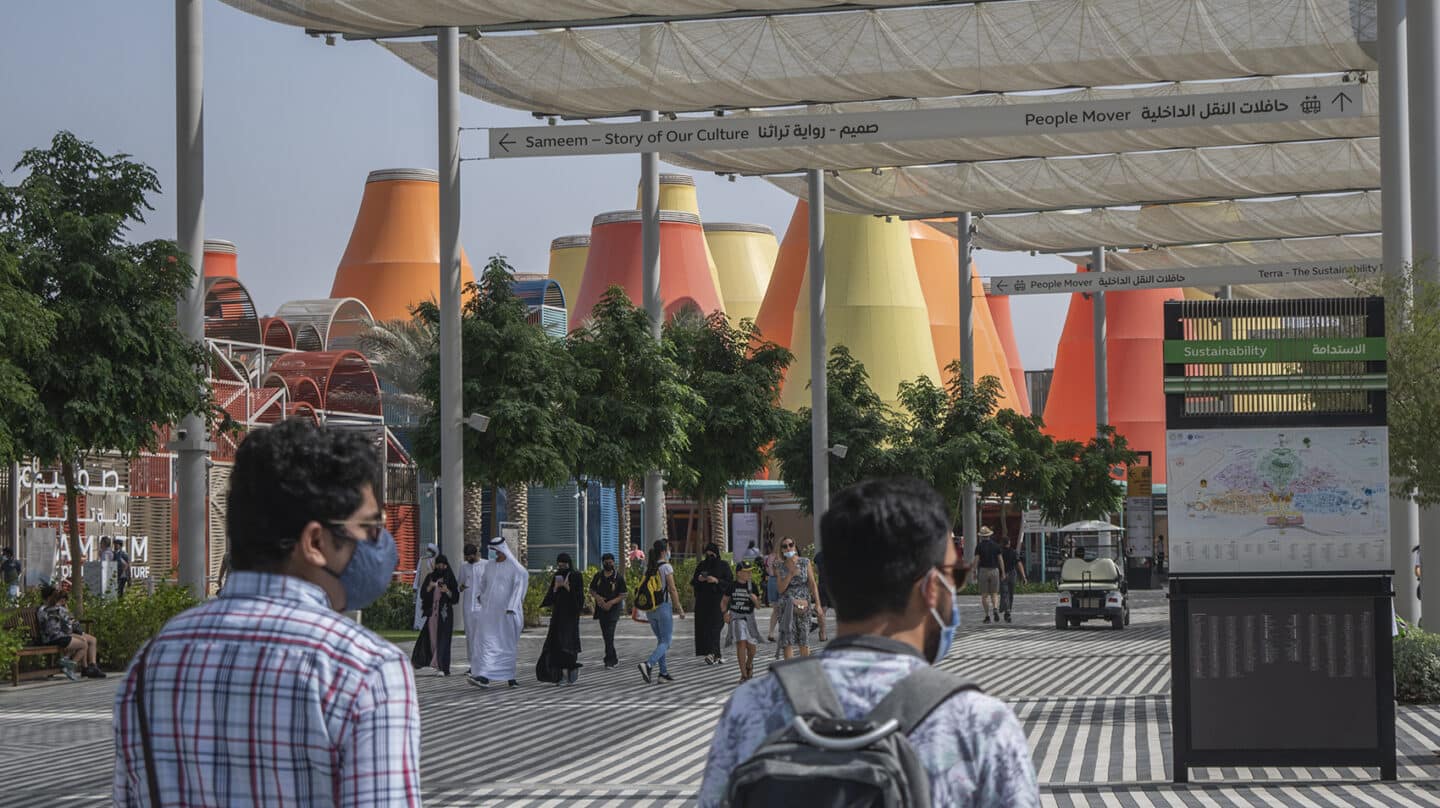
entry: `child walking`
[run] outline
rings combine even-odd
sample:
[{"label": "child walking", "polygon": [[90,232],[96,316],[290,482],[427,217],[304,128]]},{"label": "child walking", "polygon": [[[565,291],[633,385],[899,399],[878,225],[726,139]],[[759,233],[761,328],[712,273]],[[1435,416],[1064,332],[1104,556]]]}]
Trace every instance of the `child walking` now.
[{"label": "child walking", "polygon": [[737,568],[736,577],[729,590],[723,597],[721,606],[725,622],[728,626],[726,646],[734,645],[740,672],[740,682],[748,681],[753,675],[753,664],[756,653],[756,643],[759,633],[754,611],[760,591],[752,581],[754,566],[751,561],[741,561]]}]

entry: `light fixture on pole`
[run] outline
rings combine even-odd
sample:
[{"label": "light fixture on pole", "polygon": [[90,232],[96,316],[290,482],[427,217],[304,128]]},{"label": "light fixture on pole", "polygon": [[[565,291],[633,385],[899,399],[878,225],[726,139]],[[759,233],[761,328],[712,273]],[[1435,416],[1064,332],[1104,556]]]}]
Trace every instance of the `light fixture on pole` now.
[{"label": "light fixture on pole", "polygon": [[841,444],[837,444],[829,447],[828,452],[838,459],[844,459],[848,452],[848,446]]},{"label": "light fixture on pole", "polygon": [[471,413],[464,421],[465,425],[478,432],[483,433],[487,431],[490,420],[489,416],[478,413]]}]

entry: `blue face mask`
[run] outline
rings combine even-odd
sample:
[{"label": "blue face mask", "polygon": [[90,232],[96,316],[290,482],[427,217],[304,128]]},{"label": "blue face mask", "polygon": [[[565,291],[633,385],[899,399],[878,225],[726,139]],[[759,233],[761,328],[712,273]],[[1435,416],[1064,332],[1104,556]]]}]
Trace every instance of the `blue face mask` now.
[{"label": "blue face mask", "polygon": [[948,625],[942,620],[940,614],[933,608],[929,611],[941,627],[940,638],[935,657],[929,660],[933,666],[946,657],[953,644],[955,635],[961,623],[961,616],[956,589],[942,575],[939,579],[951,595],[952,604],[950,621]]},{"label": "blue face mask", "polygon": [[339,580],[346,595],[345,611],[362,610],[375,602],[387,589],[398,563],[398,551],[394,537],[388,530],[383,528],[375,541],[357,540],[338,532],[336,535],[355,542],[355,551],[342,573],[336,573],[328,567],[323,568]]}]

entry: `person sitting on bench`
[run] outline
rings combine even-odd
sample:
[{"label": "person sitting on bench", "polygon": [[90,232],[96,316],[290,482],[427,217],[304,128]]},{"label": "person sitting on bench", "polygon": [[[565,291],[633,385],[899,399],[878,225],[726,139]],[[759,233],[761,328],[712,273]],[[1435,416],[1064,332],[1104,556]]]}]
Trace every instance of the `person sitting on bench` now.
[{"label": "person sitting on bench", "polygon": [[60,662],[62,673],[73,682],[81,677],[98,679],[107,677],[97,666],[97,641],[95,637],[84,632],[82,626],[76,621],[68,610],[70,591],[53,585],[42,590],[45,605],[39,609],[40,644],[56,646],[62,656]]}]

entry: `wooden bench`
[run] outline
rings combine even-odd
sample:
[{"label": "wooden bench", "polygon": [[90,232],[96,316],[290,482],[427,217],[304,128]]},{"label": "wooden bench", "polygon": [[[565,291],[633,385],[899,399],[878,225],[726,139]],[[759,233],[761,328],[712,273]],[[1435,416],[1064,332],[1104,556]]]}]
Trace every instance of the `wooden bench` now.
[{"label": "wooden bench", "polygon": [[[17,687],[22,679],[34,679],[47,678],[62,671],[57,665],[62,654],[53,644],[47,645],[28,644],[19,651],[17,659],[12,663],[11,676],[13,687]],[[26,636],[27,642],[34,643],[40,635],[39,610],[36,606],[18,610],[7,622],[6,628],[13,629],[19,627]],[[20,668],[20,659],[37,656],[42,657],[54,656],[55,666],[26,672],[22,675]]]}]

